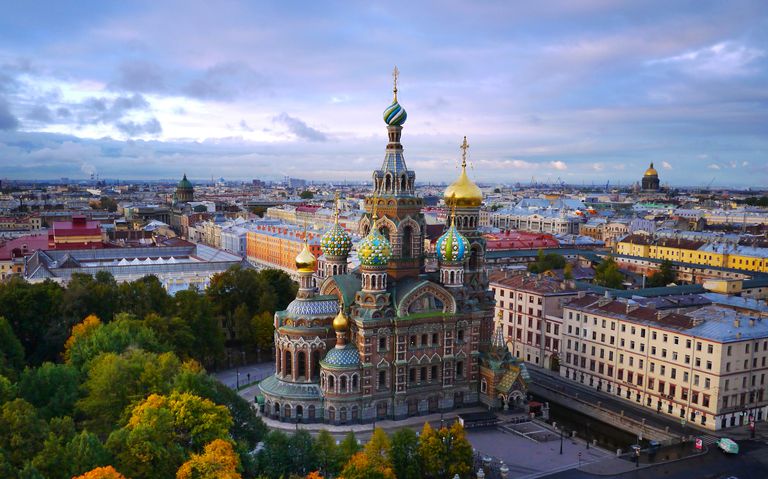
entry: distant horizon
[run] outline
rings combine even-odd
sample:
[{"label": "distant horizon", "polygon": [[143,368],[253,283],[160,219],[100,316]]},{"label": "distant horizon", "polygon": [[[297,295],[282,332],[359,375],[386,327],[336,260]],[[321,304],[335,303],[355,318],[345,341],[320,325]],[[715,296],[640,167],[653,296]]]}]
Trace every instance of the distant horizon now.
[{"label": "distant horizon", "polygon": [[83,0],[66,6],[11,1],[0,21],[0,176],[12,179],[90,175],[118,178],[175,177],[184,170],[192,177],[258,178],[283,176],[364,180],[381,164],[388,135],[381,114],[393,100],[393,66],[399,66],[398,101],[409,114],[403,130],[406,164],[422,178],[449,183],[456,177],[462,138],[468,136],[472,180],[489,184],[504,176],[509,184],[562,179],[568,184],[638,182],[649,163],[654,162],[663,183],[682,184],[757,187],[768,184],[768,7],[763,0],[672,2],[653,0],[614,3],[589,0],[555,0],[531,4],[391,1],[384,6],[365,3],[320,4],[313,2],[278,4],[232,0],[216,4],[191,0],[106,2]]}]

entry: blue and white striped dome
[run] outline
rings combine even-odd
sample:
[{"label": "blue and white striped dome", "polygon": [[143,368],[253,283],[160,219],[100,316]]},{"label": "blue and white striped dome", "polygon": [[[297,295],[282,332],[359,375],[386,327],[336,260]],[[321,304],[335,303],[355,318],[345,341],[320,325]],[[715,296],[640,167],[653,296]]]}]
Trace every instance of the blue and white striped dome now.
[{"label": "blue and white striped dome", "polygon": [[395,99],[392,104],[386,109],[383,114],[383,118],[386,123],[391,126],[402,126],[405,122],[407,118],[407,114],[405,110]]},{"label": "blue and white striped dome", "polygon": [[469,243],[465,236],[460,233],[453,223],[449,228],[438,240],[436,245],[437,249],[437,255],[440,262],[450,262],[455,263],[464,261],[466,255],[470,248]]}]

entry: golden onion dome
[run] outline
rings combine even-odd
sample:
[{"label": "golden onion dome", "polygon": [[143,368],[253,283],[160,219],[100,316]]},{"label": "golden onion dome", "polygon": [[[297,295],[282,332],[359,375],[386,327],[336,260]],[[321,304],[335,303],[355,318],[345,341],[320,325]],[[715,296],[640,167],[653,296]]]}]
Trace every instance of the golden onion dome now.
[{"label": "golden onion dome", "polygon": [[658,176],[658,172],[657,171],[654,167],[653,162],[651,162],[650,167],[645,171],[644,176],[648,177],[651,176]]},{"label": "golden onion dome", "polygon": [[295,261],[298,272],[307,272],[312,273],[315,271],[316,259],[309,249],[307,242],[305,240],[303,248],[300,253],[296,256]]},{"label": "golden onion dome", "polygon": [[461,172],[458,179],[446,188],[444,195],[444,200],[447,206],[464,207],[478,207],[482,204],[483,198],[482,192],[476,184],[468,178],[466,171],[466,151],[469,146],[465,135],[464,141],[461,147],[463,151],[462,159]]},{"label": "golden onion dome", "polygon": [[344,332],[348,330],[349,324],[349,320],[344,312],[344,308],[341,304],[339,312],[332,322],[332,328],[337,332]]}]

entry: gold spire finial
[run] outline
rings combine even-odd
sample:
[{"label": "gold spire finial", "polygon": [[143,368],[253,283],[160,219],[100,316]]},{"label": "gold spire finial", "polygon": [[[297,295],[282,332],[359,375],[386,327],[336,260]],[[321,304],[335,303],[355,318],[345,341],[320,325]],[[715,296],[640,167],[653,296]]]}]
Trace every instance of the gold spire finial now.
[{"label": "gold spire finial", "polygon": [[393,87],[394,101],[397,102],[397,93],[398,91],[397,84],[399,76],[399,71],[396,65],[393,70],[392,77],[393,75]]},{"label": "gold spire finial", "polygon": [[463,142],[461,146],[460,144],[460,148],[462,151],[462,168],[466,168],[466,164],[467,151],[469,147],[466,136],[464,136]]},{"label": "gold spire finial", "polygon": [[451,201],[451,227],[455,226],[455,192],[451,197],[453,201]]}]

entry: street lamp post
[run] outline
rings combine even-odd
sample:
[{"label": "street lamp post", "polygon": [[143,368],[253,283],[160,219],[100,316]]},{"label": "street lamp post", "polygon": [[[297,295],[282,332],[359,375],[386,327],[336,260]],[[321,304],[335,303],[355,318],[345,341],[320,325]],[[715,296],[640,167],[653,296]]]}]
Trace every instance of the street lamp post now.
[{"label": "street lamp post", "polygon": [[561,425],[560,430],[560,449],[559,454],[562,455],[563,453],[563,447],[564,431]]},{"label": "street lamp post", "polygon": [[586,449],[589,449],[590,444],[589,446],[591,436],[590,431],[590,424],[588,421],[586,425],[587,427],[587,434]]},{"label": "street lamp post", "polygon": [[239,390],[240,388],[239,377],[240,377],[239,366],[236,369],[236,390],[240,391]]}]

